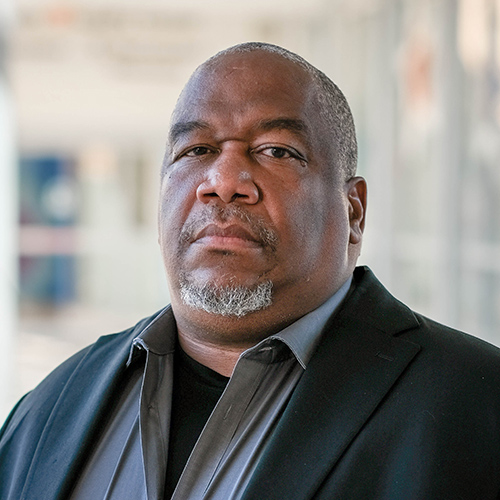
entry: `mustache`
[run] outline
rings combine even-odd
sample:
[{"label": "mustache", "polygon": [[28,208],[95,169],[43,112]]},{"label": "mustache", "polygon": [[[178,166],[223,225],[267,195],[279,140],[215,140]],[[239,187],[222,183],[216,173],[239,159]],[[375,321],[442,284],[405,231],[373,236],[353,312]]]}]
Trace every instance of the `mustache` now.
[{"label": "mustache", "polygon": [[271,227],[259,216],[250,213],[238,205],[223,207],[212,205],[207,207],[201,212],[193,215],[187,220],[182,229],[180,235],[180,239],[182,243],[188,243],[193,240],[200,231],[210,224],[222,224],[228,222],[238,222],[255,237],[259,243],[270,248],[275,251],[278,241],[278,236],[276,231]]}]

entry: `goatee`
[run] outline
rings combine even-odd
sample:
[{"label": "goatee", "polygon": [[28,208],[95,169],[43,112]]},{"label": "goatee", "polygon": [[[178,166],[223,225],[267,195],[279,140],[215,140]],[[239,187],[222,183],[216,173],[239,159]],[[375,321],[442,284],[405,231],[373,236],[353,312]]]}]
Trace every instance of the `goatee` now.
[{"label": "goatee", "polygon": [[218,285],[211,283],[206,283],[202,285],[191,283],[187,278],[183,277],[180,282],[180,286],[181,298],[185,304],[194,308],[209,313],[229,317],[242,317],[250,313],[269,307],[272,302],[272,291],[273,285],[271,281],[266,281],[259,284],[254,287],[247,287],[239,285]]}]

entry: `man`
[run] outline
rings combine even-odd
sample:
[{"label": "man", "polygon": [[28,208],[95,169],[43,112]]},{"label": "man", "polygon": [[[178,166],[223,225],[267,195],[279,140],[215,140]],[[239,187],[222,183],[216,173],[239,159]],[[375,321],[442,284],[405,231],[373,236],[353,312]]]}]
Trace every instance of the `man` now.
[{"label": "man", "polygon": [[196,70],[182,93],[174,111],[162,174],[158,231],[172,298],[171,306],[120,334],[104,337],[59,367],[17,406],[4,427],[0,443],[1,499],[197,499],[474,500],[500,499],[500,353],[492,346],[423,318],[393,298],[367,268],[356,268],[365,221],[366,181],[355,176],[356,144],[351,114],[342,93],[326,76],[296,55],[272,45],[253,43],[233,47],[213,57]]}]

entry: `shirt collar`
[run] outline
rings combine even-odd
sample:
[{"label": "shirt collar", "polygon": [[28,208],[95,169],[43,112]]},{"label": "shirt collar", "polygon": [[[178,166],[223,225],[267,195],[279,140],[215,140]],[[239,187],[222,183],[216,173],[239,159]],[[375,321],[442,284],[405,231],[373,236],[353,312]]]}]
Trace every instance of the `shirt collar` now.
[{"label": "shirt collar", "polygon": [[176,330],[175,319],[170,305],[164,309],[150,322],[138,329],[138,334],[133,338],[127,366],[137,357],[149,351],[159,355],[163,355],[174,352],[176,343]]},{"label": "shirt collar", "polygon": [[276,334],[272,335],[246,351],[242,354],[247,356],[252,353],[260,352],[264,349],[269,348],[278,341],[286,344],[297,360],[301,365],[305,369],[314,352],[321,337],[322,332],[328,320],[337,310],[349,291],[352,281],[352,275],[342,286],[339,290],[320,306],[302,317]]},{"label": "shirt collar", "polygon": [[[251,356],[269,349],[273,351],[276,344],[285,344],[290,350],[304,369],[305,369],[320,339],[323,330],[328,320],[338,309],[348,292],[352,282],[352,275],[342,286],[339,290],[320,306],[302,317],[276,334],[270,336],[244,352],[241,356]],[[171,307],[168,306],[151,322],[145,326],[133,340],[127,366],[143,351],[150,351],[163,356],[174,351],[176,343],[176,333],[175,320]],[[270,351],[272,358],[277,359]]]}]

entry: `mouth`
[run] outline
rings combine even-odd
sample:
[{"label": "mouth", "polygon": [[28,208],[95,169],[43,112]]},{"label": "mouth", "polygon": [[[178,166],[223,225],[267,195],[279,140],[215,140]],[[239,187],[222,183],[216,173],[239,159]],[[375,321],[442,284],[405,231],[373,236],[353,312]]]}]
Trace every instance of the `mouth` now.
[{"label": "mouth", "polygon": [[209,224],[196,234],[192,242],[198,244],[214,249],[225,250],[225,251],[249,248],[259,248],[263,246],[263,243],[249,231],[237,224],[233,224],[226,226],[222,226],[215,224]]},{"label": "mouth", "polygon": [[199,213],[191,213],[189,218],[184,224],[180,234],[180,241],[185,249],[191,245],[211,250],[218,250],[229,253],[233,250],[254,249],[264,250],[268,252],[275,252],[278,241],[278,234],[271,225],[258,216],[250,213],[238,206],[220,208],[214,205],[207,207]]}]

